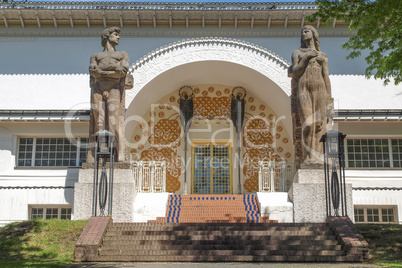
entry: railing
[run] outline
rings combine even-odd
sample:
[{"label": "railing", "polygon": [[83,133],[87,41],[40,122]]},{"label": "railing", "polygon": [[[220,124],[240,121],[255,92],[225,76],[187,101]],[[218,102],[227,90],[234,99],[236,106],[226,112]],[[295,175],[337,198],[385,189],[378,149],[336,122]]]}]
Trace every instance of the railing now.
[{"label": "railing", "polygon": [[293,163],[284,161],[279,162],[271,161],[259,161],[259,192],[285,192],[289,191],[289,189],[293,180]]},{"label": "railing", "polygon": [[136,188],[137,192],[147,193],[151,193],[166,192],[166,161],[137,161],[132,163],[132,166]]}]

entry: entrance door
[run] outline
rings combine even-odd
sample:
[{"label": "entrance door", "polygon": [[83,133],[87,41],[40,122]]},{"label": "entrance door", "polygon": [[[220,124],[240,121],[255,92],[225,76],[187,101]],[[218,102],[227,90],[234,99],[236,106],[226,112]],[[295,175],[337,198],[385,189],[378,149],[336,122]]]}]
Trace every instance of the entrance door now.
[{"label": "entrance door", "polygon": [[192,194],[228,194],[232,193],[232,175],[231,147],[227,145],[200,144],[192,147]]}]

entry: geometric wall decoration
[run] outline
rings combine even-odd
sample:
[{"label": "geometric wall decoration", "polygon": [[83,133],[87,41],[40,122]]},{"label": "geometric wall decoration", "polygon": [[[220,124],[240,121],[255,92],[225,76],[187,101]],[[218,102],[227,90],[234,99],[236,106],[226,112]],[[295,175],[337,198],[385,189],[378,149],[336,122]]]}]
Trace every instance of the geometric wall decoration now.
[{"label": "geometric wall decoration", "polygon": [[[166,187],[168,192],[174,193],[181,190],[183,177],[184,147],[182,143],[183,135],[179,112],[179,89],[163,97],[144,114],[145,123],[141,123],[136,129],[130,141],[136,144],[132,149],[132,160],[155,160],[162,160],[167,162],[167,178]],[[245,115],[243,127],[242,152],[243,178],[244,182],[243,187],[247,193],[258,191],[258,161],[288,161],[293,160],[293,148],[289,135],[275,113],[263,102],[248,92],[245,101]],[[193,86],[194,98],[194,119],[231,119],[231,96],[233,88],[220,85],[201,85]],[[234,134],[232,143],[236,142],[236,134]],[[191,177],[186,179],[191,182]]]}]

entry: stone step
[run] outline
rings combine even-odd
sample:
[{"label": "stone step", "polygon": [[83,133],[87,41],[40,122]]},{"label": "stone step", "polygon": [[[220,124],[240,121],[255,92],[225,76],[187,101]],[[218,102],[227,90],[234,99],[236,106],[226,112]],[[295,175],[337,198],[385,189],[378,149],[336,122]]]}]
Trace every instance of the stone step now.
[{"label": "stone step", "polygon": [[194,231],[186,231],[166,230],[150,231],[146,230],[138,231],[131,231],[123,230],[125,231],[117,230],[109,230],[107,234],[108,236],[112,236],[123,235],[121,236],[132,235],[134,236],[139,235],[147,235],[151,236],[156,235],[166,235],[189,236],[199,235],[228,236],[263,236],[261,235],[270,236],[277,235],[290,236],[294,235],[301,236],[299,235],[305,236],[326,235],[333,235],[332,231],[328,230],[320,232],[313,231],[285,230],[280,232],[276,231],[266,230],[255,230],[229,231],[225,230],[201,231],[196,230]]},{"label": "stone step", "polygon": [[325,250],[340,251],[342,246],[338,245],[310,245],[300,245],[276,244],[263,245],[265,244],[243,245],[235,244],[227,245],[215,244],[205,245],[201,244],[189,245],[174,245],[176,244],[168,245],[152,244],[148,245],[138,244],[135,245],[130,243],[119,243],[117,241],[109,243],[101,248],[104,250],[130,250],[134,252],[138,250],[194,250],[198,251],[219,250],[225,250],[232,251],[236,250],[240,251],[249,252],[255,250],[263,250],[268,251],[277,250],[294,250],[315,251]]},{"label": "stone step", "polygon": [[[239,226],[241,225],[239,225],[219,223],[203,224],[189,224],[171,223],[167,224],[153,223],[113,223],[111,227],[129,226],[148,226],[146,227],[155,226],[162,226],[173,227],[182,226],[180,227],[196,226],[201,228],[204,227],[208,227],[213,226],[211,227],[222,226]],[[252,225],[266,228],[267,227],[277,227],[281,228],[296,227],[323,227],[328,228],[328,225],[325,223],[283,223],[261,224],[256,224],[251,223],[247,224],[242,224],[241,226],[246,227],[252,226]]]},{"label": "stone step", "polygon": [[359,261],[359,257],[353,256],[253,256],[249,255],[225,256],[205,256],[207,255],[189,256],[172,255],[168,256],[166,255],[160,256],[141,255],[135,256],[126,256],[116,255],[114,256],[98,256],[94,261],[117,262],[355,262]]},{"label": "stone step", "polygon": [[211,241],[218,244],[228,240],[232,243],[243,243],[247,241],[262,243],[265,241],[290,240],[309,240],[330,240],[335,239],[335,236],[327,235],[318,235],[314,237],[308,236],[297,235],[291,236],[275,235],[267,236],[250,237],[232,236],[234,237],[226,236],[204,236],[206,235],[191,236],[162,235],[146,236],[148,235],[126,236],[111,236],[105,235],[104,242],[115,240],[121,240],[119,241],[128,240],[132,241],[137,240],[170,240],[183,241],[186,243],[196,243],[193,241]]},{"label": "stone step", "polygon": [[171,217],[167,218],[157,218],[157,220],[151,220],[148,222],[170,223],[170,222],[189,223],[246,223],[250,222],[257,223],[264,223],[275,222],[277,221],[272,221],[267,218],[249,217],[231,217],[227,218],[219,217]]},{"label": "stone step", "polygon": [[163,230],[170,231],[168,230],[181,231],[214,231],[218,230],[227,231],[247,231],[251,230],[264,231],[308,231],[325,231],[329,230],[328,226],[324,225],[309,226],[297,226],[282,224],[286,226],[284,226],[273,223],[266,224],[262,223],[256,224],[257,223],[227,224],[224,223],[220,224],[213,223],[209,224],[189,224],[171,223],[167,224],[155,223],[149,223],[145,224],[141,223],[136,223],[132,224],[115,224],[109,228],[110,231],[115,230],[115,231],[120,230],[139,230],[137,231],[147,230],[151,231],[156,230]]},{"label": "stone step", "polygon": [[99,252],[100,255],[105,256],[123,255],[132,256],[144,255],[155,256],[171,255],[190,256],[200,256],[204,255],[209,256],[232,256],[234,255],[239,256],[243,255],[262,256],[341,256],[342,252],[335,250],[252,250],[248,251],[242,250],[142,250],[120,249],[115,249],[105,250],[101,249]]},{"label": "stone step", "polygon": [[228,247],[226,246],[235,247],[262,247],[275,245],[282,246],[304,246],[324,246],[338,246],[337,240],[316,240],[312,239],[304,240],[288,240],[284,241],[278,240],[270,240],[258,243],[254,243],[253,240],[245,241],[241,243],[234,243],[230,241],[223,241],[220,243],[215,243],[212,241],[198,241],[195,243],[171,240],[127,240],[122,239],[118,240],[108,240],[107,243],[103,243],[105,247],[110,245],[115,246],[123,245],[128,246],[171,246],[202,247],[206,245],[214,247]]}]

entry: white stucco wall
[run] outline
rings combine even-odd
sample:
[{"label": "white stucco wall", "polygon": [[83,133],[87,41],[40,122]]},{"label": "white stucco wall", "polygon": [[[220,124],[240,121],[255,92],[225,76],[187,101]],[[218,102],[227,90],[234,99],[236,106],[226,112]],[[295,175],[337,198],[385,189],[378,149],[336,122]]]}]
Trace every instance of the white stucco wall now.
[{"label": "white stucco wall", "polygon": [[18,110],[71,110],[90,109],[90,97],[89,74],[73,75],[0,75],[1,86],[2,90],[2,97],[0,101],[0,105],[1,109]]},{"label": "white stucco wall", "polygon": [[[17,121],[13,122],[7,121],[0,121],[0,202],[2,209],[0,212],[0,226],[8,223],[12,221],[18,221],[27,220],[29,216],[29,205],[73,205],[74,189],[70,188],[78,181],[78,168],[46,168],[39,167],[33,168],[16,166],[16,157],[18,149],[18,137],[65,137],[66,131],[64,122],[41,122],[35,121],[31,122]],[[73,122],[71,127],[72,133],[75,137],[88,137],[88,122]]]},{"label": "white stucco wall", "polygon": [[[77,110],[90,108],[90,98],[89,75],[85,74],[76,75],[72,74],[67,74],[63,75],[0,75],[0,80],[2,84],[2,92],[3,96],[0,100],[0,109],[21,110],[44,110],[48,109],[63,110]],[[385,86],[381,80],[367,79],[362,75],[330,75],[333,95],[335,103],[335,109],[402,109],[402,85],[395,86],[391,83]]]},{"label": "white stucco wall", "polygon": [[[28,220],[29,218],[29,205],[47,205],[48,207],[64,205],[71,206],[73,203],[74,189],[70,188],[66,189],[65,188],[53,189],[49,188],[37,189],[28,188],[20,189],[22,188],[6,189],[2,188],[0,191],[0,202],[2,205],[2,210],[0,214],[0,226],[4,225],[10,222]],[[35,180],[37,184],[41,184],[40,180]]]},{"label": "white stucco wall", "polygon": [[[12,38],[3,38],[8,41],[1,42],[2,46],[0,57],[7,65],[3,64],[0,68],[0,74],[65,74],[88,73],[90,55],[102,51],[100,40],[101,28],[91,28],[90,31],[95,32],[96,36],[81,35],[83,36],[72,36],[67,33],[63,36],[64,29],[58,29],[60,36],[51,35],[47,36],[19,36],[17,28]],[[257,37],[252,35],[250,27],[236,30],[231,27],[224,27],[218,31],[210,31],[197,26],[190,29],[197,34],[186,33],[189,29],[184,29],[176,34],[169,31],[169,29],[160,30],[160,35],[152,35],[153,28],[137,36],[125,34],[126,29],[122,28],[120,43],[116,49],[129,52],[130,63],[134,63],[152,51],[164,46],[189,38],[210,37],[218,37],[233,38],[258,45],[271,51],[290,62],[292,51],[300,47],[300,26],[290,26],[286,29],[282,28],[269,30],[278,32],[278,36]],[[323,34],[320,35],[321,50],[329,55],[329,69],[331,74],[364,74],[365,64],[364,60],[365,52],[360,58],[352,60],[345,60],[348,52],[342,49],[341,45],[348,40],[348,36],[336,34],[345,32],[345,28],[331,30],[337,35],[332,36]],[[329,32],[324,27],[318,32]]]},{"label": "white stucco wall", "polygon": [[402,85],[395,85],[391,81],[386,87],[382,80],[372,78],[368,79],[363,75],[330,75],[331,84],[334,101],[335,109],[361,109],[365,110],[376,109],[402,109]]}]

